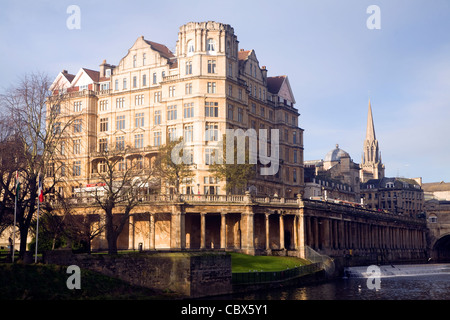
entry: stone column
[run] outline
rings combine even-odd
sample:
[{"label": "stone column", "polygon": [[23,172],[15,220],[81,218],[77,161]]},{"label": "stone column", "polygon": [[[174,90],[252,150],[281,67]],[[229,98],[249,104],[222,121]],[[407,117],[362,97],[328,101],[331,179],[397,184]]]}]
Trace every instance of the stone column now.
[{"label": "stone column", "polygon": [[206,213],[202,213],[204,212],[200,213],[200,249],[205,249],[206,247],[205,243],[206,239]]},{"label": "stone column", "polygon": [[285,249],[284,236],[284,221],[283,216],[280,212],[279,219],[279,235],[280,249]]},{"label": "stone column", "polygon": [[221,249],[226,249],[226,213],[221,213],[221,228],[220,241],[220,245]]},{"label": "stone column", "polygon": [[155,248],[155,214],[153,213],[149,213],[150,217],[150,221],[149,243],[149,249],[154,250]]},{"label": "stone column", "polygon": [[134,216],[135,215],[131,214],[129,216],[129,222],[130,226],[129,230],[129,242],[128,249],[133,250],[135,250],[135,225]]},{"label": "stone column", "polygon": [[269,215],[268,213],[265,213],[265,249],[266,251],[270,250],[270,242],[269,235],[270,237]]}]

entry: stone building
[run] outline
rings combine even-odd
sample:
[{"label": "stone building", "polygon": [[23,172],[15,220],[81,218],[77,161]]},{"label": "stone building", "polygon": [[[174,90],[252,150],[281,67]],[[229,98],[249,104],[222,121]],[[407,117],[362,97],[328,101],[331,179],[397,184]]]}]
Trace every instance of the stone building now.
[{"label": "stone building", "polygon": [[[98,153],[111,146],[122,148],[129,147],[122,161],[123,166],[135,161],[145,168],[150,168],[161,145],[182,137],[195,169],[195,177],[182,182],[181,192],[185,194],[225,194],[225,182],[214,178],[209,171],[212,155],[221,147],[220,140],[226,129],[242,129],[249,137],[254,132],[258,138],[261,132],[267,130],[268,151],[273,141],[272,130],[279,132],[279,157],[276,161],[276,173],[272,175],[262,175],[260,169],[248,184],[257,195],[278,195],[291,198],[303,192],[303,130],[299,126],[299,115],[292,90],[287,76],[268,76],[267,67],[261,66],[254,50],[240,49],[236,34],[230,25],[210,21],[206,22],[190,22],[180,27],[175,52],[171,52],[167,46],[139,37],[116,66],[103,61],[98,70],[82,68],[74,75],[64,70],[56,78],[51,89],[63,99],[59,108],[61,123],[69,117],[75,117],[73,129],[59,147],[59,151],[64,157],[64,162],[54,174],[64,176],[65,184],[58,187],[67,196],[74,196],[85,187],[98,183],[97,173],[104,169]],[[257,167],[261,168],[261,157]]]},{"label": "stone building", "polygon": [[305,161],[305,198],[319,198],[325,200],[331,199],[342,200],[359,203],[360,201],[359,191],[360,187],[359,176],[360,169],[358,164],[353,162],[349,154],[345,151],[339,148],[336,144],[336,148],[328,152],[323,160],[313,161]]},{"label": "stone building", "polygon": [[367,208],[382,211],[389,211],[401,215],[416,217],[424,212],[424,193],[419,183],[415,179],[397,178],[383,178],[381,179],[372,179],[366,182],[361,185],[361,196],[363,199],[364,204]]}]

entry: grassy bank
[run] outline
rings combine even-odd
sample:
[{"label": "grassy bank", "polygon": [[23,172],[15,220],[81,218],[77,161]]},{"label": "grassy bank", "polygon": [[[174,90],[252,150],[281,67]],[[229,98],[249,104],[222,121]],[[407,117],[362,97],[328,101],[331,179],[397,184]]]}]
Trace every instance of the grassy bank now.
[{"label": "grassy bank", "polygon": [[118,300],[135,299],[133,300],[146,299],[171,299],[178,296],[167,293],[140,287],[132,286],[125,282],[118,279],[108,277],[98,273],[85,270],[81,270],[81,289],[75,289],[71,290],[67,288],[66,282],[70,275],[66,273],[67,269],[66,267],[51,265],[43,265],[39,264],[35,265],[13,264],[0,264],[0,300],[78,300],[91,299],[106,300],[111,299]]},{"label": "grassy bank", "polygon": [[255,256],[247,255],[239,253],[230,253],[232,258],[232,272],[237,273],[243,272],[264,271],[280,271],[293,268],[304,265],[311,263],[306,260],[293,257],[277,256]]}]

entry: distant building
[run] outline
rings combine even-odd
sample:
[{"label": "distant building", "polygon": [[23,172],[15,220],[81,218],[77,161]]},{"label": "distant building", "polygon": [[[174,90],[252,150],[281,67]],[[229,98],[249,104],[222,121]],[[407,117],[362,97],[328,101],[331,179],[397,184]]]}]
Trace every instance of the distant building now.
[{"label": "distant building", "polygon": [[305,161],[305,197],[310,199],[319,197],[325,200],[332,199],[336,199],[356,202],[360,203],[360,197],[359,164],[353,162],[349,154],[345,151],[339,148],[336,144],[336,148],[328,152],[323,160],[311,161]]},{"label": "distant building", "polygon": [[399,178],[385,178],[379,179],[373,179],[361,184],[361,196],[365,206],[369,209],[373,209],[383,211],[389,211],[401,215],[406,215],[414,217],[424,212],[424,193],[419,183],[415,179]]},{"label": "distant building", "polygon": [[450,183],[447,183],[443,181],[439,182],[433,183],[424,183],[422,186],[425,196],[425,200],[435,199],[438,200],[450,200]]}]

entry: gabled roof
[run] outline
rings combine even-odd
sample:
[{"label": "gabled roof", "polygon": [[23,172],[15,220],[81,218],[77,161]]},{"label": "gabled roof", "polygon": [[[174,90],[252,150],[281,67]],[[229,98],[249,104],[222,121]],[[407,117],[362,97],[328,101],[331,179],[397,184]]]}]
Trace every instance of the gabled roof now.
[{"label": "gabled roof", "polygon": [[72,82],[75,77],[75,75],[67,73],[68,72],[62,72],[61,74],[70,82]]},{"label": "gabled roof", "polygon": [[245,60],[247,59],[251,52],[251,50],[245,50],[241,49],[238,53],[238,60]]},{"label": "gabled roof", "polygon": [[280,90],[282,85],[286,78],[286,76],[276,76],[274,77],[268,77],[267,80],[267,85],[268,91],[274,94],[277,94]]},{"label": "gabled roof", "polygon": [[95,82],[99,82],[100,76],[100,75],[99,71],[97,71],[85,68],[82,68],[83,71]]},{"label": "gabled roof", "polygon": [[143,36],[142,38],[143,40],[152,47],[152,49],[156,50],[157,51],[164,57],[168,59],[173,58],[176,56],[164,45],[151,41],[143,39]]},{"label": "gabled roof", "polygon": [[288,100],[295,104],[295,99],[287,76],[283,75],[283,76],[268,77],[267,80],[267,87],[269,92],[273,94],[276,94],[283,98]]}]

